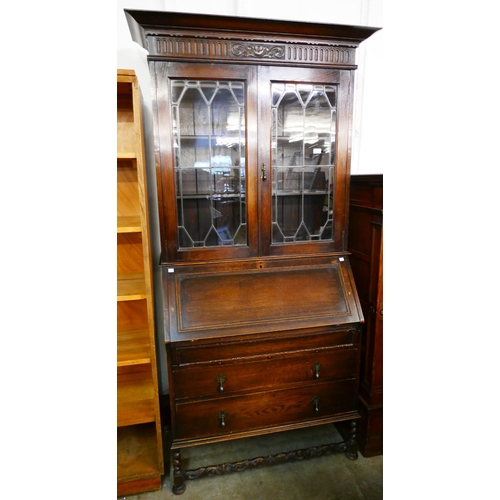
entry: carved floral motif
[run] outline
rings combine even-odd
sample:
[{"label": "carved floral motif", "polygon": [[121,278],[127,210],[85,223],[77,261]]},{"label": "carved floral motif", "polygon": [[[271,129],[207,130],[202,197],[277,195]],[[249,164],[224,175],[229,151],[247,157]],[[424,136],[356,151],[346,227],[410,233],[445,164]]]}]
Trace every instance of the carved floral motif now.
[{"label": "carved floral motif", "polygon": [[234,56],[245,57],[263,58],[270,59],[280,59],[284,58],[285,54],[285,46],[267,46],[258,44],[256,45],[245,44],[239,43],[232,44],[231,51]]}]

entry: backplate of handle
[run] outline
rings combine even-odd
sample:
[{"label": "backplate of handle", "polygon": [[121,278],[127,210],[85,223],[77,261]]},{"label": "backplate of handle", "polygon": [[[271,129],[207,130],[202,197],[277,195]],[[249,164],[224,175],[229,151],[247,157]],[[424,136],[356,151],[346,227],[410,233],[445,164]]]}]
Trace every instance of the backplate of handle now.
[{"label": "backplate of handle", "polygon": [[217,378],[218,386],[218,391],[222,393],[224,390],[224,389],[223,385],[226,380],[226,376],[222,373],[220,374],[219,374]]},{"label": "backplate of handle", "polygon": [[311,367],[314,373],[314,379],[319,379],[319,371],[321,367],[321,363],[317,362],[315,362]]},{"label": "backplate of handle", "polygon": [[262,163],[261,170],[261,180],[266,182],[267,178],[265,171],[265,165],[266,164]]},{"label": "backplate of handle", "polygon": [[315,396],[312,401],[314,413],[319,413],[319,406],[320,398],[319,396]]},{"label": "backplate of handle", "polygon": [[226,419],[227,415],[226,411],[222,410],[223,411],[220,411],[218,415],[220,428],[221,426],[223,429],[226,425]]}]

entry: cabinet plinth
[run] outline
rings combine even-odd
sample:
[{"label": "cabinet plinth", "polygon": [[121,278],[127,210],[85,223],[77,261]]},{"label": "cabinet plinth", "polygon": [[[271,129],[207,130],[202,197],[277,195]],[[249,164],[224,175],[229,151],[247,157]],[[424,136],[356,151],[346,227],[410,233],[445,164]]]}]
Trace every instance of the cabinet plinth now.
[{"label": "cabinet plinth", "polygon": [[[125,10],[133,38],[147,49],[151,80],[158,189],[166,353],[169,378],[172,437],[173,492],[180,495],[186,490],[185,480],[247,468],[238,463],[187,471],[182,468],[181,451],[191,446],[327,424],[337,425],[345,440],[320,449],[344,452],[349,459],[357,459],[356,424],[360,417],[358,405],[361,325],[364,319],[353,278],[346,243],[349,201],[350,151],[356,47],[378,29],[218,16]],[[291,452],[289,457],[317,454],[312,450]],[[255,460],[255,464],[280,462],[277,457]]]}]

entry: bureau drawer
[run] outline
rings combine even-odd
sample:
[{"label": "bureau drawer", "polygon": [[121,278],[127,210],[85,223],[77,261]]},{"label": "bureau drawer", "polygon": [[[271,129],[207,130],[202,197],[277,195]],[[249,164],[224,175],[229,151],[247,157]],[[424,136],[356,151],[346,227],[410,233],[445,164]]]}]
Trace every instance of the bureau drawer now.
[{"label": "bureau drawer", "polygon": [[189,439],[215,436],[303,422],[356,411],[356,379],[347,379],[338,381],[251,394],[190,402],[179,402],[175,405],[176,421],[175,439]]},{"label": "bureau drawer", "polygon": [[282,388],[287,385],[314,382],[319,384],[325,381],[356,376],[357,362],[357,349],[326,349],[319,352],[306,352],[299,355],[284,357],[276,360],[271,356],[263,360],[206,366],[200,367],[182,367],[173,370],[174,388],[174,399],[180,399],[224,395],[242,391],[253,392],[261,389]]},{"label": "bureau drawer", "polygon": [[242,341],[226,339],[223,343],[203,343],[193,342],[181,344],[168,344],[172,354],[172,365],[178,366],[201,363],[212,363],[216,361],[232,361],[238,358],[263,357],[285,353],[299,352],[336,347],[354,347],[358,345],[359,339],[359,331],[354,327],[346,329],[338,329],[327,332],[323,331],[304,332],[304,333],[283,338],[276,338],[271,334],[267,338],[258,340],[246,339]]}]

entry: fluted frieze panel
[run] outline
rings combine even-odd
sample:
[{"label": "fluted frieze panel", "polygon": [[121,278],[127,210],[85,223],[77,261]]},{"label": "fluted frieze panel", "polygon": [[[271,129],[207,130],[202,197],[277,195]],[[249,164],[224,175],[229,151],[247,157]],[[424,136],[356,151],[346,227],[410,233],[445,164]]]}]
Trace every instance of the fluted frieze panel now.
[{"label": "fluted frieze panel", "polygon": [[148,45],[150,57],[172,59],[197,59],[218,60],[257,63],[268,61],[275,63],[282,63],[329,67],[355,67],[354,47],[323,44],[310,44],[290,42],[286,43],[276,43],[256,41],[233,40],[172,36],[149,35],[148,40]]}]

